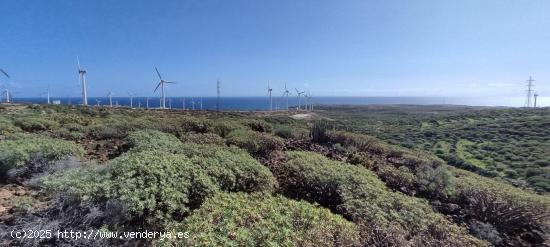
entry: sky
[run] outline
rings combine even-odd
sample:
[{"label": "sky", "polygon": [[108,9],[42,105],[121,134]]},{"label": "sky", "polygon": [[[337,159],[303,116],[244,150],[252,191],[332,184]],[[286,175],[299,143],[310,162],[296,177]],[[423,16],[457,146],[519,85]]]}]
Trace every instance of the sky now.
[{"label": "sky", "polygon": [[349,0],[336,1],[314,0],[275,0],[271,1],[235,0],[164,0],[158,1],[126,0],[59,0],[39,1],[1,0],[0,7],[0,67],[11,75],[11,80],[0,75],[0,88],[10,87],[16,97],[36,97],[50,88],[51,94],[61,97],[76,96],[80,93],[76,61],[76,56],[87,71],[88,91],[89,96],[104,96],[111,90],[115,96],[125,96],[129,92],[142,96],[151,96],[158,80],[154,71],[155,65],[166,79],[178,82],[167,87],[167,96],[215,96],[217,80],[221,80],[222,96],[258,96],[267,94],[267,83],[271,83],[275,94],[282,93],[285,81],[289,87],[308,91],[315,96],[431,96],[454,97],[520,97],[524,95],[526,80],[532,75],[540,96],[550,95],[550,0],[412,0]]}]

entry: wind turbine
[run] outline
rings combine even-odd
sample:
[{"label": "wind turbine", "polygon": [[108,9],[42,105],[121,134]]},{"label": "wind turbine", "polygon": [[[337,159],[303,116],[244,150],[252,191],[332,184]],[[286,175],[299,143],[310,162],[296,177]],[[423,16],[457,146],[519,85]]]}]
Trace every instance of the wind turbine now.
[{"label": "wind turbine", "polygon": [[165,95],[164,89],[165,85],[165,83],[175,83],[177,82],[169,81],[165,81],[162,77],[157,68],[155,67],[156,72],[160,80],[157,86],[154,91],[155,92],[157,91],[160,86],[161,88],[161,108],[164,109],[166,108]]},{"label": "wind turbine", "polygon": [[95,99],[96,101],[97,106],[99,107],[101,102],[101,100],[99,99]]},{"label": "wind turbine", "polygon": [[86,76],[87,71],[82,68],[81,68],[78,56],[77,59],[78,68],[79,80],[80,84],[81,82],[82,90],[82,103],[83,105],[87,105],[88,104],[87,99],[87,92],[86,83],[86,79],[85,74]]},{"label": "wind turbine", "polygon": [[147,95],[146,100],[146,109],[149,109],[149,98]]},{"label": "wind turbine", "polygon": [[296,87],[295,89],[297,94],[298,102],[298,108],[297,108],[299,112],[301,109],[301,101],[300,96],[306,92],[304,91],[299,91]]},{"label": "wind turbine", "polygon": [[286,109],[288,112],[288,98],[291,93],[287,88],[287,85],[285,81],[285,89],[282,96],[285,97],[286,95]]},{"label": "wind turbine", "polygon": [[112,100],[112,93],[113,92],[109,91],[107,97],[108,95],[109,101],[110,108],[111,107],[113,107]]},{"label": "wind turbine", "polygon": [[10,103],[10,94],[8,89],[6,88],[4,91],[5,97],[5,101],[6,103]]},{"label": "wind turbine", "polygon": [[40,93],[40,96],[45,95],[46,95],[47,99],[47,104],[50,104],[50,98],[49,85],[48,88],[46,92]]},{"label": "wind turbine", "polygon": [[8,72],[6,72],[2,69],[0,67],[0,72],[6,76],[7,78],[11,78],[10,77],[7,73]]},{"label": "wind turbine", "polygon": [[270,111],[274,110],[272,108],[272,87],[271,89],[270,85],[268,81],[267,94],[269,98],[270,106],[269,110],[270,108]]},{"label": "wind turbine", "polygon": [[539,96],[537,92],[535,92],[534,95],[534,108],[538,107],[537,106],[537,100],[538,96]]},{"label": "wind turbine", "polygon": [[185,98],[183,98],[182,101],[182,109],[185,110]]},{"label": "wind turbine", "polygon": [[133,96],[135,96],[135,93],[128,92],[129,97],[130,101],[130,108],[133,108]]}]

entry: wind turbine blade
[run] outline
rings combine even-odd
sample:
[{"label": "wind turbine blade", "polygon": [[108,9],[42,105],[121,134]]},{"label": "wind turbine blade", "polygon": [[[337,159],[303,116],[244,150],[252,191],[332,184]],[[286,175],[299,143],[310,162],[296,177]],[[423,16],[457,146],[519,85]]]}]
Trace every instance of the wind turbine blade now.
[{"label": "wind turbine blade", "polygon": [[156,72],[160,80],[161,79],[162,81],[162,79],[161,75],[156,67],[155,68]]},{"label": "wind turbine blade", "polygon": [[155,93],[158,89],[162,83],[163,82],[159,82],[159,83],[155,89],[154,92]]},{"label": "wind turbine blade", "polygon": [[77,60],[78,68],[79,72],[81,70],[80,61],[79,63],[79,58],[77,55]]},{"label": "wind turbine blade", "polygon": [[0,72],[2,72],[7,78],[11,78],[10,77],[4,70],[0,68]]},{"label": "wind turbine blade", "polygon": [[173,81],[166,81],[163,83],[169,83],[174,84],[177,82]]}]

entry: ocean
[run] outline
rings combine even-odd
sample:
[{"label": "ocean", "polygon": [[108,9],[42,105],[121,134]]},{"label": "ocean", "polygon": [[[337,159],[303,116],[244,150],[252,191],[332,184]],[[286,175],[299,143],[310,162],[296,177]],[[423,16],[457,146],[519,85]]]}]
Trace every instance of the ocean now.
[{"label": "ocean", "polygon": [[[516,107],[523,106],[525,101],[523,97],[495,98],[454,98],[432,97],[312,97],[310,102],[316,105],[362,105],[385,104],[405,104],[424,105],[445,104],[479,106],[507,106]],[[266,97],[220,97],[220,109],[225,110],[269,110],[270,106],[269,101]],[[174,109],[198,109],[211,110],[216,109],[217,101],[217,97],[166,97],[166,107],[170,106]],[[59,100],[61,104],[81,104],[81,98],[73,97],[51,97],[50,101]],[[47,103],[47,99],[43,97],[38,98],[13,98],[14,102],[43,104]],[[273,97],[273,110],[283,110],[287,107],[286,98],[277,97]],[[109,105],[109,99],[106,97],[88,97],[88,105]],[[135,97],[131,100],[134,108],[145,108],[147,105],[147,97]],[[112,97],[113,105],[126,106],[130,106],[130,97]],[[160,105],[160,97],[148,97],[149,108],[158,108]],[[288,104],[289,108],[296,108],[299,104],[297,97],[288,97]],[[550,106],[550,97],[539,97],[538,106]],[[304,98],[300,98],[300,105],[304,107]]]}]

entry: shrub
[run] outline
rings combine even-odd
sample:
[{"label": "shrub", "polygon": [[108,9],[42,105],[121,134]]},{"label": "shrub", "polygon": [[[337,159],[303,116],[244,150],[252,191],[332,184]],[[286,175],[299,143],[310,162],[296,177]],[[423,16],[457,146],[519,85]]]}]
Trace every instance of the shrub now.
[{"label": "shrub", "polygon": [[272,132],[273,128],[271,124],[263,120],[256,119],[252,119],[244,122],[244,124],[250,128],[251,129],[258,132],[264,132],[268,133]]},{"label": "shrub", "polygon": [[200,134],[202,133],[185,133],[181,138],[183,142],[187,143],[204,144],[223,145],[225,144],[225,140],[223,138],[216,134],[210,133]]},{"label": "shrub", "polygon": [[533,245],[539,245],[548,240],[548,236],[543,233],[550,231],[550,227],[547,222],[550,222],[550,201],[547,197],[534,195],[517,188],[465,171],[457,169],[451,170],[455,176],[456,190],[456,195],[453,202],[462,205],[466,210],[465,212],[469,218],[472,218],[484,223],[488,223],[494,226],[501,234],[507,243],[514,245],[524,244],[515,241],[521,240]]},{"label": "shrub", "polygon": [[63,159],[73,155],[79,157],[84,154],[84,150],[79,146],[72,142],[41,136],[26,134],[20,134],[11,139],[0,141],[0,176],[4,176],[7,171],[14,168],[23,166],[32,159],[39,158],[48,162]]},{"label": "shrub", "polygon": [[[332,214],[329,210],[313,206],[305,202],[293,201],[280,196],[274,197],[262,194],[245,194],[241,193],[227,194],[221,193],[209,199],[183,223],[172,228],[189,232],[190,239],[185,240],[179,240],[183,246],[269,246],[273,245],[282,246],[360,246],[359,235],[357,226],[337,215]],[[176,241],[172,242],[168,240],[160,245],[169,246],[179,245]]]},{"label": "shrub", "polygon": [[11,121],[5,118],[1,117],[0,118],[0,135],[8,135],[20,132],[22,131],[19,127],[15,126]]},{"label": "shrub", "polygon": [[342,144],[345,147],[354,147],[358,150],[375,154],[382,154],[391,152],[388,146],[380,141],[372,137],[358,134],[341,131],[330,131],[327,138],[330,142]]},{"label": "shrub", "polygon": [[258,191],[272,191],[275,186],[275,180],[269,169],[262,165],[247,153],[239,148],[213,145],[205,145],[187,144],[181,149],[181,153],[190,158],[193,163],[204,169],[209,176],[214,177],[220,187],[226,191],[245,191],[249,192]]},{"label": "shrub", "polygon": [[222,138],[226,138],[228,134],[232,131],[239,129],[243,129],[245,127],[244,126],[236,122],[228,120],[222,119],[220,119],[213,124],[211,132],[216,134],[222,137]]},{"label": "shrub", "polygon": [[183,129],[186,133],[187,132],[206,133],[209,132],[214,124],[213,121],[207,119],[197,118],[184,118],[182,124]]},{"label": "shrub", "polygon": [[66,128],[59,128],[54,131],[54,135],[61,138],[69,140],[78,140],[82,139],[86,137],[86,133],[85,133],[78,131],[72,131]]},{"label": "shrub", "polygon": [[419,191],[425,194],[429,198],[445,198],[451,196],[453,192],[453,187],[454,187],[452,174],[447,170],[446,166],[442,165],[437,166],[433,167],[429,165],[424,165],[417,168],[416,174],[417,178],[417,182],[419,186]]},{"label": "shrub", "polygon": [[272,152],[277,150],[281,150],[284,146],[283,140],[279,137],[273,136],[266,133],[261,133],[249,130],[240,129],[232,132],[227,136],[227,143],[230,145],[235,145],[242,148],[246,150],[252,154],[268,154]]},{"label": "shrub", "polygon": [[315,121],[310,131],[310,137],[313,142],[321,143],[325,143],[329,141],[330,139],[328,133],[330,131],[330,127],[328,123],[325,121]]},{"label": "shrub", "polygon": [[52,176],[45,179],[44,184],[48,191],[66,191],[77,196],[81,200],[98,204],[101,209],[107,201],[114,200],[121,201],[131,214],[130,220],[123,224],[141,227],[159,227],[155,229],[164,229],[165,224],[172,221],[179,221],[189,214],[191,210],[200,206],[204,199],[217,191],[244,191],[248,192],[273,190],[275,181],[268,169],[257,162],[244,152],[237,149],[214,146],[188,145],[178,151],[187,155],[169,153],[162,150],[150,150],[139,152],[130,152],[114,159],[107,165],[97,166],[69,171],[60,176]]},{"label": "shrub", "polygon": [[15,125],[26,131],[32,132],[37,131],[42,131],[52,129],[59,127],[59,124],[56,122],[45,118],[40,116],[24,116],[26,117],[21,117],[16,119],[14,122]]},{"label": "shrub", "polygon": [[122,138],[126,136],[126,132],[114,126],[108,125],[95,125],[89,127],[89,134],[90,134],[92,138],[100,140],[118,138]]},{"label": "shrub", "polygon": [[143,151],[120,156],[107,165],[69,171],[59,177],[49,177],[45,179],[44,184],[49,191],[66,191],[77,196],[83,200],[103,204],[110,200],[120,200],[126,206],[133,217],[132,221],[140,227],[148,226],[162,228],[168,222],[175,220],[180,220],[189,213],[191,209],[198,207],[205,198],[218,190],[214,183],[204,172],[201,168],[195,165],[186,157],[161,151]]},{"label": "shrub", "polygon": [[285,125],[277,125],[274,130],[274,134],[277,136],[288,139],[289,138],[297,138],[298,136],[294,129],[289,126]]},{"label": "shrub", "polygon": [[125,142],[128,146],[132,152],[137,152],[151,150],[161,150],[172,153],[176,153],[180,151],[183,145],[181,141],[177,137],[173,135],[154,130],[142,130],[130,132],[126,138],[125,137]]},{"label": "shrub", "polygon": [[380,239],[373,232],[379,231],[389,233],[384,243],[390,245],[432,245],[436,243],[447,245],[484,245],[480,241],[470,236],[461,228],[451,223],[441,215],[434,212],[424,200],[409,197],[397,192],[391,192],[385,186],[373,173],[363,168],[335,161],[329,160],[322,155],[306,152],[287,152],[287,160],[283,165],[278,177],[285,178],[279,181],[285,194],[293,198],[305,199],[309,201],[316,202],[335,211],[349,219],[361,225],[363,234],[366,238],[366,244],[374,244]]}]

